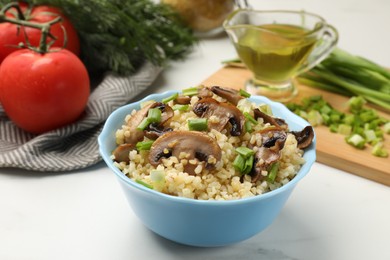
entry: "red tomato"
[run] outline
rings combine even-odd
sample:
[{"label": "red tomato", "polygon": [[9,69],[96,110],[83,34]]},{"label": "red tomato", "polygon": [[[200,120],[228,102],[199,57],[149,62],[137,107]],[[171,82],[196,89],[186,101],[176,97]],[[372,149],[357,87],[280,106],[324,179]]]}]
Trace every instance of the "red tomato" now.
[{"label": "red tomato", "polygon": [[89,87],[90,82],[86,68],[76,55],[64,49],[44,54],[40,54],[27,49],[23,49],[14,52],[5,59],[0,67],[0,100],[6,113],[13,122],[21,128],[32,133],[42,133],[71,123],[78,119],[85,109],[88,99],[90,91]]},{"label": "red tomato", "polygon": [[24,42],[24,38],[21,32],[18,32],[17,26],[13,24],[7,23],[0,23],[0,64],[8,55],[14,51],[18,50],[17,46],[20,42]]},{"label": "red tomato", "polygon": [[[26,16],[26,20],[37,23],[44,23],[54,19],[59,15],[63,18],[62,22],[54,24],[50,31],[57,39],[51,47],[64,47],[64,30],[66,33],[67,43],[65,48],[77,55],[80,55],[80,45],[77,33],[75,29],[67,17],[64,16],[58,8],[46,6],[36,6],[32,8],[30,15]],[[23,27],[8,23],[0,23],[0,64],[4,59],[5,57],[14,51],[18,50],[17,45],[22,42],[26,44],[25,35],[27,35],[28,42],[34,47],[38,47],[39,45],[41,34],[40,30],[28,27]],[[16,11],[12,9],[5,13],[7,17],[15,18],[14,14]],[[20,3],[22,11],[27,15],[27,8],[26,4]],[[48,39],[50,42],[52,39]]]}]

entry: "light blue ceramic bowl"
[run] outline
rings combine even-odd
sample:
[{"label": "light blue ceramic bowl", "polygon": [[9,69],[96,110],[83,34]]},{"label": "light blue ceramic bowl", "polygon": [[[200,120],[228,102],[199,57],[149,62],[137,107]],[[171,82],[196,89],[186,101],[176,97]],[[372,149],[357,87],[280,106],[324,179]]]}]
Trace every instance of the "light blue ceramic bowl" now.
[{"label": "light blue ceramic bowl", "polygon": [[[133,110],[140,108],[140,103],[150,99],[158,101],[171,95],[176,91],[170,91],[160,94],[153,94],[140,101],[119,108],[110,115],[98,139],[101,154],[108,167],[113,171],[119,182],[132,209],[144,225],[156,233],[168,239],[182,244],[205,247],[225,246],[245,240],[259,233],[272,223],[279,213],[297,184],[309,171],[316,158],[315,148],[316,144],[315,137],[312,144],[305,151],[304,157],[306,161],[295,178],[285,185],[278,189],[255,197],[229,201],[204,201],[171,196],[147,188],[135,182],[124,175],[114,166],[110,156],[115,147],[115,132],[123,124],[125,116]],[[266,103],[270,105],[275,116],[283,118],[287,121],[291,130],[302,130],[308,123],[288,110],[283,104],[273,102],[266,98],[252,95],[251,100],[257,103]]]}]

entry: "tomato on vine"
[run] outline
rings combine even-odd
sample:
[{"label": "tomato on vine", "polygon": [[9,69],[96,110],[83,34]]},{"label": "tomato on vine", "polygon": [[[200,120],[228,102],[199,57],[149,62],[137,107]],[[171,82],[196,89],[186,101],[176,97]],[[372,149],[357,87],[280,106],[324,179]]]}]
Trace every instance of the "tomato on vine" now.
[{"label": "tomato on vine", "polygon": [[[56,40],[51,47],[64,47],[78,56],[80,53],[80,44],[77,32],[68,18],[57,8],[45,5],[33,6],[29,6],[24,3],[20,2],[7,10],[4,14],[6,18],[16,18],[24,21],[42,24],[52,20],[57,17],[61,17],[62,21],[51,26],[50,31],[51,35],[55,37]],[[36,47],[40,44],[41,32],[39,29],[21,25],[17,25],[7,22],[2,22],[0,25],[0,64],[4,59],[4,58],[14,51],[18,50],[18,46],[21,42],[25,45],[29,44]]]},{"label": "tomato on vine", "polygon": [[29,132],[38,134],[52,130],[66,125],[76,121],[82,114],[87,104],[90,92],[90,82],[88,73],[86,68],[79,58],[71,52],[63,48],[53,47],[55,42],[52,33],[52,27],[61,21],[60,16],[43,23],[32,22],[19,19],[6,19],[10,23],[25,27],[32,28],[40,31],[40,39],[38,47],[28,46],[28,49],[22,49],[14,51],[5,58],[0,66],[0,102],[9,118],[19,127]]}]

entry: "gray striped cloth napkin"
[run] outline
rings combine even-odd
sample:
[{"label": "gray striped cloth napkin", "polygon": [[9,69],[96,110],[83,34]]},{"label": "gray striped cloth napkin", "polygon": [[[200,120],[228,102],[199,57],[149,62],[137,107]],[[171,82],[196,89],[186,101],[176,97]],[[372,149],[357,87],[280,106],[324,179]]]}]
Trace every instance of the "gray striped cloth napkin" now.
[{"label": "gray striped cloth napkin", "polygon": [[93,91],[90,96],[84,116],[78,121],[70,125],[39,135],[32,135],[16,127],[6,116],[2,107],[0,105],[0,167],[4,167],[19,168],[36,171],[53,171],[58,172],[67,171],[84,168],[100,161],[101,159],[98,148],[97,139],[105,121],[111,112],[117,108],[127,103],[144,90],[154,81],[162,69],[149,63],[145,63],[136,73],[128,77],[121,77],[111,74],[107,74],[103,80]]}]

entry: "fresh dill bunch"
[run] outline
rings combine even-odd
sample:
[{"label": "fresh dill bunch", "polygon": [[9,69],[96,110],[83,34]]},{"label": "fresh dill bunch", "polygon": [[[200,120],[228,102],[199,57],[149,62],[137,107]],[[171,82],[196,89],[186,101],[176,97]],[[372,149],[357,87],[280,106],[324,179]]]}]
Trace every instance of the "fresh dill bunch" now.
[{"label": "fresh dill bunch", "polygon": [[[189,28],[184,25],[175,11],[167,5],[155,3],[150,0],[128,0],[124,1],[116,0],[30,0],[25,2],[36,4],[44,4],[59,7],[71,21],[78,32],[81,45],[81,58],[90,72],[94,73],[108,71],[112,71],[122,75],[127,75],[135,72],[140,65],[147,60],[162,67],[170,60],[182,59],[195,43],[196,39]],[[13,1],[0,0],[2,5]]]}]

